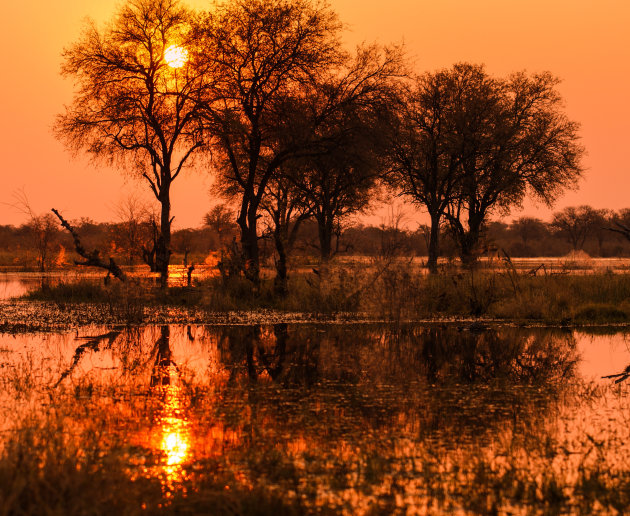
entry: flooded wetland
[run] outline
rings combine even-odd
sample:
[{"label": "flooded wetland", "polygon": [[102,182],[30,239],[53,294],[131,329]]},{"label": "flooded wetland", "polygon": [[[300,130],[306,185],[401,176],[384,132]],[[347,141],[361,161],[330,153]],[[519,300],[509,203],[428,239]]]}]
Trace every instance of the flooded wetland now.
[{"label": "flooded wetland", "polygon": [[601,378],[624,370],[630,362],[630,340],[625,332],[588,333],[573,330],[461,324],[307,324],[259,325],[152,325],[136,327],[98,326],[46,333],[0,334],[0,514],[55,514],[155,514],[311,514],[624,513],[630,502],[630,384],[623,377]]},{"label": "flooded wetland", "polygon": [[318,0],[225,0],[187,4],[186,0],[118,0],[114,2],[13,2],[3,31],[10,80],[0,81],[12,109],[3,109],[5,156],[0,216],[0,516],[54,516],[543,515],[630,514],[630,210],[627,206],[627,103],[627,57],[630,2],[583,2],[571,9],[493,2],[353,2]]}]

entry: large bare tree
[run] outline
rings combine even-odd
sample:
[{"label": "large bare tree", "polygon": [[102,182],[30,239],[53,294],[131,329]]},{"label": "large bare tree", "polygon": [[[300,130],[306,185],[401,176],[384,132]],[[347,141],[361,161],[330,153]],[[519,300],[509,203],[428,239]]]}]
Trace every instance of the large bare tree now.
[{"label": "large bare tree", "polygon": [[432,223],[429,250],[429,268],[435,273],[437,264],[439,227],[442,216],[447,219],[465,265],[473,265],[484,225],[492,212],[505,211],[520,204],[528,192],[549,205],[564,188],[573,185],[582,171],[580,162],[583,150],[579,143],[578,124],[568,119],[564,113],[561,97],[557,90],[558,80],[549,73],[534,74],[516,73],[505,79],[491,77],[482,66],[460,62],[449,69],[423,75],[404,99],[400,116],[395,121],[391,147],[393,177],[402,192],[428,209]]},{"label": "large bare tree", "polygon": [[97,159],[122,164],[127,170],[144,178],[161,207],[158,239],[155,258],[163,287],[167,284],[172,222],[170,193],[172,183],[190,162],[196,150],[203,145],[198,118],[198,99],[206,79],[211,76],[191,61],[189,12],[175,0],[131,0],[121,7],[110,24],[101,30],[92,22],[87,24],[80,39],[63,51],[62,75],[74,79],[76,87],[73,101],[58,118],[55,129],[58,136],[74,151],[85,151]]},{"label": "large bare tree", "polygon": [[378,158],[378,142],[374,120],[363,113],[357,113],[356,105],[343,108],[334,116],[330,116],[318,129],[316,133],[320,139],[320,150],[297,161],[296,166],[285,169],[284,181],[291,183],[304,199],[317,223],[320,259],[325,264],[336,254],[335,235],[339,244],[339,230],[350,215],[364,211],[373,199],[381,170]]},{"label": "large bare tree", "polygon": [[237,221],[241,231],[241,241],[246,277],[257,285],[259,278],[258,223],[262,201],[270,181],[280,166],[304,148],[297,134],[294,139],[279,138],[277,133],[287,130],[282,115],[287,97],[298,97],[310,91],[315,80],[342,59],[339,38],[340,24],[336,16],[327,5],[316,0],[234,0],[219,7],[199,20],[195,36],[200,48],[199,57],[216,76],[217,88],[205,106],[206,128],[214,138],[216,162],[224,179],[238,192],[239,203]]},{"label": "large bare tree", "polygon": [[436,273],[439,253],[440,226],[450,202],[457,197],[459,178],[459,157],[453,148],[454,116],[458,96],[462,94],[462,83],[457,80],[457,75],[448,69],[432,73],[426,73],[418,77],[406,88],[402,89],[396,103],[396,109],[392,110],[384,134],[388,143],[388,172],[385,179],[401,194],[427,210],[430,217],[430,225],[427,231],[428,268],[431,273]]},{"label": "large bare tree", "polygon": [[549,73],[527,75],[523,72],[514,73],[506,79],[497,79],[488,75],[482,66],[463,63],[454,66],[453,71],[466,88],[456,104],[454,146],[459,162],[461,176],[458,197],[450,203],[446,214],[455,238],[459,245],[462,262],[466,265],[474,264],[482,229],[490,213],[498,211],[508,212],[511,207],[520,205],[528,192],[549,206],[562,190],[575,184],[582,171],[581,160],[583,149],[579,142],[579,124],[568,119],[564,112],[562,99],[557,89],[559,80]]}]

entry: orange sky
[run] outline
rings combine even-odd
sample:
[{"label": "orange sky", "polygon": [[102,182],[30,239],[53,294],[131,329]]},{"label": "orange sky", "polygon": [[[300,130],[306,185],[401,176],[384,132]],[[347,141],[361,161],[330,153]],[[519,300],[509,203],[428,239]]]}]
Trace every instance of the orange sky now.
[{"label": "orange sky", "polygon": [[[503,75],[515,70],[550,71],[564,80],[561,89],[569,116],[582,124],[583,142],[589,152],[584,162],[588,170],[577,192],[568,192],[557,202],[557,208],[584,203],[600,208],[618,209],[630,206],[630,162],[625,152],[630,143],[630,28],[630,1],[624,0],[388,0],[330,0],[333,7],[348,26],[347,43],[376,40],[380,42],[404,41],[418,71],[447,67],[458,61],[483,62],[491,74]],[[56,207],[69,218],[88,217],[98,220],[114,220],[113,206],[130,190],[147,191],[145,185],[103,166],[95,166],[82,157],[73,158],[51,134],[54,117],[71,98],[73,86],[58,75],[61,48],[77,39],[86,15],[102,22],[110,18],[119,2],[114,0],[63,0],[57,3],[40,0],[11,0],[4,5],[0,25],[1,78],[0,83],[0,145],[2,184],[0,191],[0,224],[20,224],[26,217],[10,205],[16,191],[23,188],[37,213]],[[208,194],[209,176],[203,169],[175,180],[172,204],[176,227],[198,226],[211,201]],[[551,211],[528,203],[524,213],[546,218]],[[210,3],[199,0],[187,2],[200,8]]]}]

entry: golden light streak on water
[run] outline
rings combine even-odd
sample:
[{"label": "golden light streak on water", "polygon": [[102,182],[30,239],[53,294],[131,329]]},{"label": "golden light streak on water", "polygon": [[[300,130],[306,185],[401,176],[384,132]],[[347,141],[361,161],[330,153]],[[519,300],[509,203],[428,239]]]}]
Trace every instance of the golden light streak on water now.
[{"label": "golden light streak on water", "polygon": [[[185,479],[183,467],[191,458],[191,439],[190,424],[186,415],[186,408],[183,402],[184,397],[181,387],[175,383],[159,386],[158,391],[163,398],[162,403],[162,408],[157,418],[157,425],[158,431],[156,448],[164,456],[161,467],[166,477],[165,487],[169,488],[175,484]],[[172,367],[168,367],[171,381],[176,382],[177,380]]]}]

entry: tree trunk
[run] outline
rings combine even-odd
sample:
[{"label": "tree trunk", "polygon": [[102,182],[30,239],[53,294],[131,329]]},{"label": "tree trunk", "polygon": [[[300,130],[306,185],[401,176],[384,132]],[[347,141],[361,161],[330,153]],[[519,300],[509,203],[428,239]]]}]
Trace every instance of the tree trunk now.
[{"label": "tree trunk", "polygon": [[256,210],[250,205],[245,218],[242,214],[237,221],[241,230],[241,243],[243,256],[244,270],[245,277],[254,284],[257,288],[260,283],[260,271],[257,229],[257,219]]},{"label": "tree trunk", "polygon": [[437,274],[438,270],[439,245],[440,229],[440,214],[431,214],[431,224],[428,248],[428,261],[427,266],[430,274]]},{"label": "tree trunk", "polygon": [[163,182],[160,194],[161,209],[160,232],[157,243],[155,257],[157,273],[160,272],[160,284],[161,288],[166,288],[168,280],[168,269],[170,261],[171,249],[170,251],[171,234],[170,199],[170,184]]},{"label": "tree trunk", "polygon": [[320,256],[322,264],[330,261],[332,253],[332,241],[333,227],[332,218],[329,219],[324,213],[323,215],[317,217],[320,248]]},{"label": "tree trunk", "polygon": [[454,226],[456,239],[459,247],[461,263],[464,268],[468,269],[472,269],[476,266],[478,257],[478,249],[482,226],[485,217],[484,213],[479,212],[469,213],[468,218],[468,229],[464,228],[459,220]]},{"label": "tree trunk", "polygon": [[477,254],[480,232],[478,228],[472,227],[461,235],[459,244],[460,246],[460,256],[463,267],[467,269],[472,269],[476,266],[478,257]]}]

